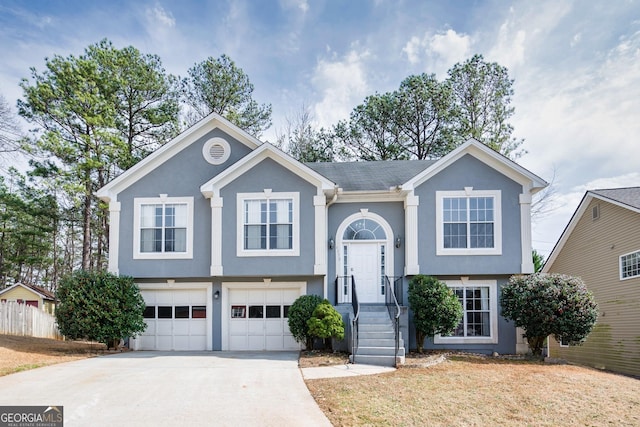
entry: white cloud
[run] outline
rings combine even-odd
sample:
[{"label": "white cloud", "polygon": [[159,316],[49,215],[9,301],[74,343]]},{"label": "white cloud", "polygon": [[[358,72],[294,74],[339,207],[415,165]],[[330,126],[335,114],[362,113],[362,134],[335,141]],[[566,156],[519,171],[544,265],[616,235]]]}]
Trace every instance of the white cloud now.
[{"label": "white cloud", "polygon": [[175,20],[172,14],[168,12],[160,5],[156,5],[156,6],[152,8],[148,8],[146,13],[149,20],[158,24],[165,27],[173,28],[175,25]]},{"label": "white cloud", "polygon": [[407,55],[408,61],[412,64],[425,63],[425,68],[441,77],[445,75],[447,70],[456,63],[462,61],[470,54],[470,50],[472,43],[471,37],[463,33],[458,33],[451,29],[433,34],[428,32],[421,38],[412,36],[401,51]]},{"label": "white cloud", "polygon": [[365,70],[364,59],[369,56],[368,51],[358,52],[353,48],[343,58],[336,60],[319,60],[314,71],[312,81],[315,91],[319,92],[321,100],[314,105],[314,113],[319,125],[327,127],[347,118],[354,106],[360,103],[369,92]]},{"label": "white cloud", "polygon": [[307,1],[308,0],[280,0],[280,4],[282,8],[286,10],[289,9],[296,9],[303,13],[303,14],[307,12],[309,9],[309,5]]}]

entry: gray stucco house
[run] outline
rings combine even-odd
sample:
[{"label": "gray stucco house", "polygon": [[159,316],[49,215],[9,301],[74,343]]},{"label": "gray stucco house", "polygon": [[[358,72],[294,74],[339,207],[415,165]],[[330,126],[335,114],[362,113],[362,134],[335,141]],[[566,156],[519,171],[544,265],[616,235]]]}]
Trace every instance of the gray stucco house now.
[{"label": "gray stucco house", "polygon": [[287,313],[290,304],[301,294],[317,294],[330,300],[348,321],[358,309],[353,291],[362,310],[358,336],[348,348],[349,339],[357,337],[350,327],[343,348],[363,352],[369,347],[371,356],[389,357],[383,347],[393,335],[380,336],[366,328],[376,313],[389,319],[384,303],[393,302],[394,291],[400,308],[400,352],[415,346],[410,314],[407,309],[407,281],[418,273],[436,276],[455,289],[465,309],[465,317],[453,336],[433,338],[425,347],[469,350],[484,353],[516,353],[516,328],[501,317],[497,302],[500,289],[512,274],[533,272],[531,252],[531,196],[548,184],[544,180],[473,139],[437,161],[403,161],[302,164],[268,143],[257,140],[218,115],[212,113],[98,191],[98,196],[110,206],[109,271],[134,277],[145,297],[147,330],[131,342],[132,349],[191,350],[291,350],[300,348],[288,332]]}]

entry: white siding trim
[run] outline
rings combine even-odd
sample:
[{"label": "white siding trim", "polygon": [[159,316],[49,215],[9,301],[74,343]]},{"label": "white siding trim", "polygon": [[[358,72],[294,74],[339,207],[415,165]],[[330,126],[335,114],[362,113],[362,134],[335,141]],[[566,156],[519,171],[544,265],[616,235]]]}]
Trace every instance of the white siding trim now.
[{"label": "white siding trim", "polygon": [[211,261],[210,272],[211,276],[223,276],[222,253],[222,218],[223,198],[217,195],[213,195],[210,200],[211,212]]},{"label": "white siding trim", "polygon": [[521,260],[521,274],[529,274],[534,273],[535,268],[533,263],[532,254],[531,216],[531,210],[532,196],[526,187],[524,193],[519,196],[520,209],[521,239],[521,253],[522,251]]},{"label": "white siding trim", "polygon": [[[273,192],[269,189],[265,189],[262,193],[237,193],[237,209],[236,213],[237,223],[237,228],[236,235],[237,237],[236,256],[241,257],[300,256],[300,197],[298,192]],[[279,249],[253,250],[248,250],[244,249],[244,223],[243,219],[244,205],[244,201],[252,199],[292,199],[293,204],[292,249],[286,250]]]},{"label": "white siding trim", "polygon": [[[192,259],[193,255],[194,201],[194,197],[168,197],[163,194],[160,197],[134,198],[133,223],[133,259]],[[144,204],[153,204],[156,203],[167,203],[186,204],[187,208],[186,245],[186,252],[140,252],[140,207]]]},{"label": "white siding trim", "polygon": [[314,220],[315,226],[315,252],[314,275],[326,275],[327,271],[327,215],[326,198],[323,194],[314,196],[314,206],[315,216]]},{"label": "white siding trim", "polygon": [[[436,191],[436,256],[443,256],[474,255],[502,255],[502,220],[501,215],[502,211],[501,204],[501,190],[473,190],[469,187],[464,190],[458,191]],[[444,248],[443,215],[443,199],[451,197],[494,197],[494,248]]]},{"label": "white siding trim", "polygon": [[433,339],[434,344],[498,344],[498,311],[497,280],[466,280],[466,277],[461,280],[445,280],[444,283],[451,287],[460,286],[487,286],[489,287],[491,332],[489,337],[443,337],[439,334],[435,335]]},{"label": "white siding trim", "polygon": [[117,275],[119,271],[118,259],[119,255],[119,246],[120,224],[121,203],[115,200],[109,201],[109,240],[108,271]]},{"label": "white siding trim", "polygon": [[[418,215],[419,197],[414,195],[412,190],[407,196],[404,203],[405,211],[405,235],[404,239],[405,251],[405,275],[412,275],[419,274],[420,270],[420,267],[418,263],[419,256],[418,233]],[[422,236],[422,239],[426,239],[428,236]]]}]

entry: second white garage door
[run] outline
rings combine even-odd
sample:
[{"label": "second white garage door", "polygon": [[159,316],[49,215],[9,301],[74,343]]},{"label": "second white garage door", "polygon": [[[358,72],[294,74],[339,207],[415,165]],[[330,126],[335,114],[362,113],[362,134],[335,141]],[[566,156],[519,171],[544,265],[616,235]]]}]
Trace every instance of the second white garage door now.
[{"label": "second white garage door", "polygon": [[288,326],[288,311],[290,306],[300,295],[300,288],[268,289],[243,289],[231,288],[228,295],[226,316],[228,321],[228,350],[246,350],[269,351],[300,350],[300,345],[293,339]]}]

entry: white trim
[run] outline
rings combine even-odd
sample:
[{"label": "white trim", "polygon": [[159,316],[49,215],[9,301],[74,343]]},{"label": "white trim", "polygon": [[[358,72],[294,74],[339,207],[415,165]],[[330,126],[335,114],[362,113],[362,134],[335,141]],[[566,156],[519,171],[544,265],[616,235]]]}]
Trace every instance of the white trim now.
[{"label": "white trim", "polygon": [[326,198],[323,194],[314,196],[315,231],[314,275],[327,275],[327,215]]},{"label": "white trim", "polygon": [[[236,215],[237,222],[236,241],[237,257],[285,256],[299,256],[300,252],[300,235],[299,231],[300,227],[300,197],[298,192],[273,192],[269,189],[265,189],[262,193],[236,193],[237,206]],[[247,200],[268,200],[271,199],[291,199],[293,203],[292,245],[292,249],[244,249],[244,202]]]},{"label": "white trim", "polygon": [[405,251],[405,275],[412,275],[419,274],[420,270],[420,267],[418,263],[419,258],[418,229],[418,216],[419,196],[415,196],[413,191],[407,195],[404,203],[405,211],[405,237],[404,241]]},{"label": "white trim", "polygon": [[632,279],[640,277],[640,274],[632,276],[627,277],[623,277],[622,266],[622,257],[631,255],[637,253],[638,253],[640,257],[640,249],[639,249],[619,256],[619,260],[618,264],[619,270],[619,276],[621,281]]},{"label": "white trim", "polygon": [[577,225],[593,199],[597,199],[629,210],[633,212],[640,213],[640,210],[636,208],[602,196],[587,190],[567,225],[561,235],[546,261],[541,272],[548,272],[566,243],[574,229]]},{"label": "white trim", "polygon": [[[212,336],[214,315],[213,310],[213,290],[212,292],[213,284],[209,282],[193,282],[177,283],[173,280],[168,280],[167,283],[137,283],[139,290],[183,290],[206,289],[207,293],[206,300],[206,309],[207,313],[206,322],[206,350],[211,351],[212,349]],[[134,339],[133,349],[135,350],[138,348]]]},{"label": "white trim", "polygon": [[230,319],[229,293],[231,289],[295,289],[299,289],[300,296],[307,294],[307,282],[271,282],[271,279],[265,279],[261,282],[222,282],[221,287],[221,298],[220,298],[222,310],[221,327],[221,351],[229,351],[229,317]]},{"label": "white trim", "polygon": [[2,290],[0,290],[0,295],[7,293],[12,290],[18,287],[20,287],[35,294],[41,298],[43,300],[50,301],[54,301],[55,303],[55,300],[41,293],[34,289],[30,288],[27,286],[21,283],[16,283],[14,284],[9,287]]},{"label": "white trim", "polygon": [[116,275],[118,274],[119,270],[118,260],[119,256],[120,217],[121,203],[114,200],[109,201],[109,242],[108,265],[108,271]]},{"label": "white trim", "polygon": [[[215,137],[206,141],[202,148],[203,158],[209,163],[213,165],[220,165],[224,163],[229,159],[231,152],[231,148],[228,142],[224,139],[220,137]],[[223,150],[223,154],[219,158],[215,158],[211,156],[211,148],[216,145],[220,146]]]},{"label": "white trim", "polygon": [[[501,190],[474,190],[471,188],[465,188],[465,190],[457,191],[436,191],[436,256],[479,255],[502,255],[502,220],[501,215],[502,211],[501,204]],[[457,198],[484,197],[493,197],[494,201],[494,248],[444,248],[443,213],[443,198]],[[468,224],[471,219],[467,219]]]},{"label": "white trim", "polygon": [[511,179],[522,185],[530,185],[532,190],[532,194],[536,193],[548,185],[548,183],[536,175],[499,153],[474,139],[469,140],[439,160],[403,185],[402,190],[409,191],[417,187],[465,155],[469,154]]},{"label": "white trim", "polygon": [[[372,243],[382,244],[386,245],[385,264],[386,275],[390,277],[394,277],[394,257],[395,247],[394,242],[395,238],[393,230],[385,218],[375,213],[369,212],[368,209],[361,209],[360,211],[349,216],[342,221],[336,232],[335,243],[336,276],[341,276],[344,269],[343,247],[345,243],[343,236],[346,229],[351,223],[359,219],[370,219],[377,222],[383,229],[386,236],[386,240],[371,240],[355,241],[347,240],[347,242],[360,242],[361,244]],[[338,302],[343,302],[340,298]]]},{"label": "white trim", "polygon": [[535,267],[533,263],[532,252],[531,216],[531,209],[532,197],[527,188],[523,188],[523,193],[519,195],[520,211],[521,239],[521,274],[529,274],[534,273]]},{"label": "white trim", "polygon": [[210,272],[211,276],[223,276],[222,253],[222,244],[223,246],[222,237],[222,218],[223,198],[216,195],[213,195],[210,200],[211,214],[211,259]]},{"label": "white trim", "polygon": [[144,159],[123,173],[96,192],[97,196],[106,202],[116,198],[119,193],[149,173],[187,147],[214,129],[218,128],[252,150],[265,144],[214,112],[212,113],[173,139],[156,150]]},{"label": "white trim", "polygon": [[[467,280],[465,277],[460,280],[444,280],[445,284],[450,287],[480,287],[484,286],[489,288],[490,329],[490,337],[444,337],[439,334],[434,336],[434,344],[498,344],[498,313],[497,280]],[[467,311],[463,310],[464,314]]]},{"label": "white trim", "polygon": [[[194,197],[167,197],[165,194],[157,197],[134,198],[133,221],[133,259],[193,259],[193,233]],[[187,208],[186,247],[186,252],[140,252],[140,209],[141,205],[152,204],[186,204]]]},{"label": "white trim", "polygon": [[200,190],[205,197],[209,198],[214,193],[224,187],[267,158],[271,159],[286,169],[297,175],[322,190],[334,190],[335,184],[303,164],[297,161],[270,144],[264,144],[256,149],[239,161],[230,166],[222,172],[207,182],[201,185]]}]

